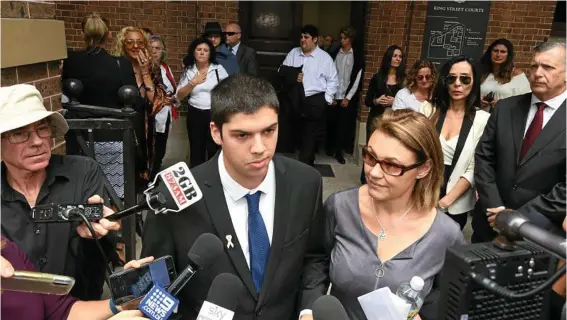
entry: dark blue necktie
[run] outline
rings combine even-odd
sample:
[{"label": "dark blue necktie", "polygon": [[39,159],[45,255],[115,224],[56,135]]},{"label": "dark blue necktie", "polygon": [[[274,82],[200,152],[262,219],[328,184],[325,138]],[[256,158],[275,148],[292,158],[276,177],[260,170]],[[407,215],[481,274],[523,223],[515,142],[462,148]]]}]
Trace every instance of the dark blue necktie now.
[{"label": "dark blue necktie", "polygon": [[270,251],[270,244],[267,231],[259,209],[259,203],[261,192],[255,192],[257,193],[245,195],[248,205],[248,235],[250,259],[250,267],[253,281],[257,291],[260,292],[262,286],[267,263]]}]

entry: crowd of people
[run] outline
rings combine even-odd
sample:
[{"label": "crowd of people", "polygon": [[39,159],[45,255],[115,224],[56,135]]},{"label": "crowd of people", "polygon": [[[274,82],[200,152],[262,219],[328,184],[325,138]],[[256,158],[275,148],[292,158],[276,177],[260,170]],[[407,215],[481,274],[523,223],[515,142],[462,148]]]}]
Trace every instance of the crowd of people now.
[{"label": "crowd of people", "polygon": [[[513,43],[503,38],[493,42],[478,63],[463,55],[448,60],[439,69],[428,60],[416,61],[406,74],[406,57],[401,47],[393,45],[386,50],[377,73],[370,80],[364,102],[369,109],[360,185],[322,199],[323,180],[313,165],[319,141],[326,140],[325,150],[344,164],[345,137],[351,113],[356,112],[364,67],[362,53],[356,50],[356,31],[349,27],[341,29],[339,46],[328,38],[321,49],[319,30],[311,24],[301,28],[300,46],[290,50],[278,72],[286,83],[284,100],[267,80],[260,78],[254,50],[240,42],[241,28],[233,23],[224,29],[216,22],[206,23],[203,35],[190,42],[181,76],[177,82],[167,62],[166,41],[145,28],[125,27],[115,36],[112,52],[104,50],[110,38],[107,21],[93,13],[82,22],[86,49],[71,53],[63,65],[62,79],[81,79],[84,89],[80,103],[120,109],[117,93],[122,85],[133,85],[140,91],[134,107],[139,116],[132,120],[139,154],[136,163],[139,179],[146,184],[160,169],[169,132],[181,101],[188,101],[187,128],[190,144],[190,167],[204,198],[178,214],[147,215],[142,238],[142,260],[129,262],[126,267],[137,267],[161,256],[172,256],[178,271],[190,264],[187,252],[202,233],[215,233],[227,246],[214,265],[193,275],[190,286],[181,291],[178,313],[187,319],[195,319],[215,276],[223,272],[237,275],[246,287],[234,317],[239,320],[313,320],[311,305],[332,285],[330,293],[338,298],[352,320],[367,319],[357,297],[387,286],[394,293],[401,283],[419,275],[424,281],[425,303],[414,319],[439,319],[439,295],[445,252],[449,247],[467,244],[461,231],[472,214],[473,242],[490,242],[497,236],[493,229],[494,218],[505,208],[519,211],[547,232],[565,235],[566,204],[565,155],[566,50],[565,43],[545,42],[535,47],[527,75],[514,67]],[[107,268],[92,237],[97,237],[106,256],[116,261],[116,234],[121,224],[103,219],[92,224],[93,235],[85,223],[37,224],[27,214],[34,206],[51,203],[105,203],[105,217],[113,213],[104,187],[105,163],[85,157],[52,155],[53,137],[65,136],[69,127],[61,114],[45,110],[40,92],[29,84],[0,88],[1,179],[2,195],[2,278],[12,277],[14,268],[73,276],[77,281],[69,296],[57,297],[26,293],[2,292],[2,317],[33,319],[137,319],[143,315],[137,311],[124,311],[111,300],[100,301]],[[298,127],[298,161],[277,153],[280,102],[292,105]],[[123,143],[105,131],[97,136],[94,148],[122,157]],[[565,286],[554,286],[551,310],[561,309],[565,300]]]}]

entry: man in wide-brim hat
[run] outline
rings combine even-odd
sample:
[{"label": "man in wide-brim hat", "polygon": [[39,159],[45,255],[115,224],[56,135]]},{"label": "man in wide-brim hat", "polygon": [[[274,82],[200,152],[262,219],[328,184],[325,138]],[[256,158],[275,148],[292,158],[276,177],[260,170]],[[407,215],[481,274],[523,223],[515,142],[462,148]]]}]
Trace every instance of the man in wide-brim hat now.
[{"label": "man in wide-brim hat", "polygon": [[[43,104],[43,98],[34,86],[25,84],[0,88],[0,134],[2,234],[21,248],[42,272],[73,276],[77,281],[70,294],[83,300],[98,300],[101,296],[105,273],[105,264],[88,228],[82,223],[38,223],[30,218],[31,207],[48,204],[72,204],[101,203],[105,196],[103,174],[98,164],[92,159],[86,157],[52,155],[53,137],[62,137],[68,131],[68,126],[61,113],[47,111]],[[115,253],[115,245],[114,236],[109,231],[120,230],[120,224],[104,219],[91,223],[96,235],[99,239],[107,257]],[[112,210],[105,207],[104,216],[112,214]]]}]

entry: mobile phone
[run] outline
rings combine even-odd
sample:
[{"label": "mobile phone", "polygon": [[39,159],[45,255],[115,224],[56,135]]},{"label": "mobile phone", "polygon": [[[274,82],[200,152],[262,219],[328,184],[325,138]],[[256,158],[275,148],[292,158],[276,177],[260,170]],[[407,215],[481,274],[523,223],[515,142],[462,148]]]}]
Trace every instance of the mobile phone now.
[{"label": "mobile phone", "polygon": [[3,278],[1,282],[1,290],[35,293],[42,294],[65,295],[68,294],[74,285],[76,279],[66,276],[38,272],[26,271],[14,271],[14,275],[9,278]]},{"label": "mobile phone", "polygon": [[173,259],[171,256],[164,256],[153,261],[136,269],[126,269],[113,274],[109,278],[109,283],[111,295],[113,300],[116,305],[120,305],[145,296],[152,288],[154,284],[158,284],[163,288],[167,288],[177,276]]},{"label": "mobile phone", "polygon": [[488,102],[492,102],[494,99],[495,93],[492,91],[490,92],[486,95],[485,100]]}]

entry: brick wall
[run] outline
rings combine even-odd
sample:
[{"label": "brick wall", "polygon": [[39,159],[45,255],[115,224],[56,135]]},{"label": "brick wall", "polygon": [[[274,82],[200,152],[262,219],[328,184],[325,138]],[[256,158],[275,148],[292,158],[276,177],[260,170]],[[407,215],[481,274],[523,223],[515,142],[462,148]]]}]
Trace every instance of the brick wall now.
[{"label": "brick wall", "polygon": [[197,26],[199,26],[199,33],[203,32],[203,28],[206,22],[213,21],[218,21],[223,29],[227,25],[231,23],[238,23],[238,10],[239,6],[237,1],[197,1]]},{"label": "brick wall", "polygon": [[[49,110],[56,111],[61,109],[61,99],[60,74],[58,66],[58,61],[48,61],[29,65],[25,65],[1,69],[0,85],[5,86],[27,83],[36,86],[44,99],[44,106]],[[55,19],[55,4],[52,2],[3,1],[1,3],[1,18],[37,19]],[[54,152],[60,154],[65,153],[63,137],[54,139]]]},{"label": "brick wall", "polygon": [[154,34],[162,36],[166,42],[168,62],[178,80],[182,69],[182,58],[185,56],[189,42],[196,36],[196,2],[188,1],[143,1],[56,1],[56,18],[65,22],[66,37],[69,48],[78,49],[84,48],[81,26],[81,22],[86,15],[96,12],[109,21],[111,37],[107,44],[107,49],[111,49],[114,38],[121,28],[128,26],[134,26],[142,28],[150,28]]},{"label": "brick wall", "polygon": [[[367,13],[367,24],[365,44],[366,60],[365,80],[362,93],[364,102],[364,96],[371,77],[378,71],[382,57],[387,47],[392,44],[397,44],[406,50],[408,59],[406,66],[410,67],[420,57],[427,10],[427,1],[413,1],[413,10],[409,2],[387,1],[369,2]],[[485,51],[491,42],[499,38],[507,38],[514,44],[516,55],[516,66],[523,69],[528,67],[532,54],[532,50],[537,43],[544,41],[549,37],[556,3],[555,1],[491,1],[489,22],[486,36]],[[359,117],[362,122],[366,121],[368,110],[362,103]],[[411,28],[408,35],[409,18],[412,9],[413,13],[411,21]],[[405,47],[407,35],[409,38],[409,47]]]}]

